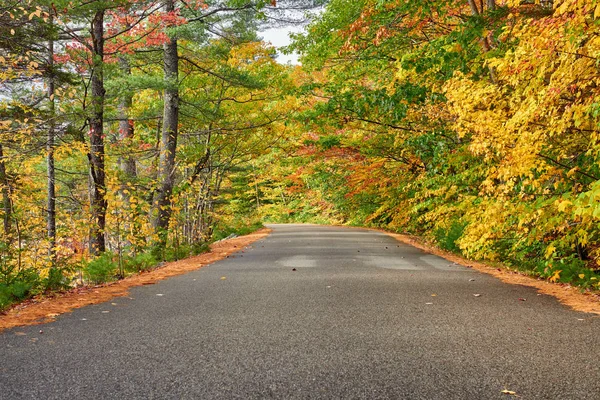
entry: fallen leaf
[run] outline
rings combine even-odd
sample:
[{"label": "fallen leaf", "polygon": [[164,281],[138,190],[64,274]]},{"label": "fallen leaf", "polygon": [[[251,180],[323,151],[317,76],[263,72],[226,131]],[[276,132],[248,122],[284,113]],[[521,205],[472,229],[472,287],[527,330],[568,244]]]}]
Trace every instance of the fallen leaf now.
[{"label": "fallen leaf", "polygon": [[219,279],[224,280],[228,279],[224,276],[223,276]]},{"label": "fallen leaf", "polygon": [[548,279],[550,282],[555,283],[560,279],[560,275],[562,271],[563,270],[558,270],[554,272],[553,276]]},{"label": "fallen leaf", "polygon": [[103,310],[105,311],[102,311],[102,313],[106,313],[104,314],[111,312],[107,310]]},{"label": "fallen leaf", "polygon": [[18,336],[24,336],[27,334],[24,332],[15,332],[14,334]]},{"label": "fallen leaf", "polygon": [[522,301],[526,301],[526,299],[524,298],[520,298],[517,300]]},{"label": "fallen leaf", "polygon": [[111,303],[111,305],[115,306],[119,305],[116,303]]},{"label": "fallen leaf", "polygon": [[437,296],[437,294],[433,294],[430,296],[435,297]]},{"label": "fallen leaf", "polygon": [[505,389],[501,391],[502,394],[513,395],[511,396],[516,396],[517,394],[516,392]]},{"label": "fallen leaf", "polygon": [[474,297],[479,297],[482,295],[480,294],[476,293],[478,294],[473,294]]},{"label": "fallen leaf", "polygon": [[475,281],[476,280],[472,278],[468,280],[470,281],[471,282]]},{"label": "fallen leaf", "polygon": [[159,294],[161,293],[155,295],[161,297],[165,295],[163,294]]},{"label": "fallen leaf", "polygon": [[58,316],[60,314],[54,313],[49,313],[51,314],[47,314],[47,317],[54,318]]},{"label": "fallen leaf", "polygon": [[430,302],[428,302],[424,304],[428,305],[432,305],[435,303]]}]

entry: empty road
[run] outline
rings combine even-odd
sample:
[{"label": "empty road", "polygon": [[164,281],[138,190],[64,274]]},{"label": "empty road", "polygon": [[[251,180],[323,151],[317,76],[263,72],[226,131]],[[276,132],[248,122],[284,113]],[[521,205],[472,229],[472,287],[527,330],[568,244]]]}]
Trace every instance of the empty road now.
[{"label": "empty road", "polygon": [[[273,225],[273,233],[241,253],[188,274],[132,290],[129,296],[62,315],[50,324],[8,330],[0,334],[0,399],[488,399],[600,399],[600,317],[569,310],[551,297],[537,294],[534,289],[505,284],[496,279],[405,245],[382,233],[359,229],[303,225]],[[518,397],[501,391],[513,391]]]}]

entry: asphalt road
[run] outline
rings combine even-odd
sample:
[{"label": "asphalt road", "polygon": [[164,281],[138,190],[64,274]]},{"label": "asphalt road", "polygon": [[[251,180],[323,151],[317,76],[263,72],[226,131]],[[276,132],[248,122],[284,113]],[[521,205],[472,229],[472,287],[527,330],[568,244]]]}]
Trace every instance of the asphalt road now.
[{"label": "asphalt road", "polygon": [[263,399],[512,399],[503,390],[513,391],[523,399],[600,399],[600,317],[568,310],[551,297],[537,294],[534,289],[505,284],[494,278],[404,245],[381,233],[357,229],[293,225],[275,225],[273,234],[234,256],[194,272],[131,291],[131,296],[76,310],[47,325],[13,329],[0,334],[0,399]]}]

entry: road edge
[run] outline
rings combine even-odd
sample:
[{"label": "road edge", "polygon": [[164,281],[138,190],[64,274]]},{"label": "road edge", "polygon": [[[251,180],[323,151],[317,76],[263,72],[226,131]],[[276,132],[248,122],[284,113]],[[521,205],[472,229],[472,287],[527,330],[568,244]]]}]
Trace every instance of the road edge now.
[{"label": "road edge", "polygon": [[162,280],[190,272],[226,258],[230,255],[242,251],[250,245],[268,236],[273,231],[268,228],[262,228],[250,234],[216,242],[211,244],[209,252],[174,262],[167,263],[163,266],[147,272],[134,275],[121,280],[100,286],[79,288],[50,297],[45,297],[29,300],[14,307],[0,317],[0,333],[5,330],[17,327],[35,325],[51,322],[58,316],[88,305],[103,303],[117,297],[127,296],[130,288],[154,284]]},{"label": "road edge", "polygon": [[425,243],[418,237],[409,235],[390,232],[382,229],[370,228],[366,228],[386,234],[401,242],[420,249],[424,251],[441,257],[445,259],[500,279],[503,283],[533,287],[543,294],[553,296],[562,304],[576,311],[600,315],[600,295],[589,292],[581,292],[579,288],[564,284],[553,283],[524,274],[520,272],[498,267],[481,262],[471,260],[442,250],[436,247]]}]

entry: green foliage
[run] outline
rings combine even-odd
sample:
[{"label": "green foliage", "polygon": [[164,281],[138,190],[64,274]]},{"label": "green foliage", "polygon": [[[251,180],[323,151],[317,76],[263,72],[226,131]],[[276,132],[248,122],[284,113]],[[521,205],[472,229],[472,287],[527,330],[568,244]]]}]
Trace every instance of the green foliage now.
[{"label": "green foliage", "polygon": [[36,272],[35,270],[24,270],[8,281],[0,282],[0,312],[13,304],[31,297],[36,291],[42,288]]},{"label": "green foliage", "polygon": [[89,261],[84,268],[84,276],[87,281],[97,285],[115,280],[118,272],[118,265],[115,261],[115,255],[109,252],[107,252]]},{"label": "green foliage", "polygon": [[19,281],[14,281],[9,287],[11,295],[17,300],[20,300],[26,298],[29,293],[31,289],[31,285],[25,282]]},{"label": "green foliage", "polygon": [[221,240],[231,235],[235,235],[240,236],[249,234],[263,227],[262,221],[254,220],[250,219],[250,221],[245,221],[249,223],[236,224],[232,226],[216,226],[213,236],[213,240],[216,241]]},{"label": "green foliage", "polygon": [[[193,256],[207,252],[209,249],[209,244],[205,242],[199,242],[197,243],[185,243],[174,246],[174,245],[165,247],[163,246],[157,245],[151,248],[148,252],[143,255],[138,256],[138,257],[142,256],[145,261],[145,265],[149,265],[148,269],[150,269],[158,264],[159,260],[161,261],[168,262],[177,261],[188,257]],[[135,261],[132,265],[136,265]]]},{"label": "green foliage", "polygon": [[440,248],[451,252],[460,253],[460,248],[457,242],[463,234],[466,224],[462,222],[458,221],[452,221],[450,226],[447,230],[441,227],[435,230],[434,234],[436,241]]},{"label": "green foliage", "polygon": [[132,256],[124,257],[123,262],[125,267],[125,271],[130,273],[134,272],[137,273],[152,270],[158,263],[158,261],[151,252],[145,252]]},{"label": "green foliage", "polygon": [[71,280],[69,277],[70,276],[74,268],[60,267],[55,267],[49,269],[48,275],[43,284],[46,290],[56,291],[68,288]]},{"label": "green foliage", "polygon": [[533,269],[534,273],[539,276],[548,279],[553,282],[570,283],[584,288],[597,289],[600,287],[600,274],[599,272],[586,267],[585,262],[574,256],[567,257],[553,260],[538,261]]},{"label": "green foliage", "polygon": [[182,244],[176,247],[170,247],[165,250],[164,254],[164,260],[168,262],[175,261],[207,252],[209,249],[208,243],[194,243],[190,244]]},{"label": "green foliage", "polygon": [[0,310],[3,310],[9,306],[13,303],[13,299],[9,289],[6,285],[0,284]]},{"label": "green foliage", "polygon": [[331,135],[330,136],[326,136],[318,138],[317,144],[323,149],[327,150],[340,145],[341,141],[339,136]]}]

